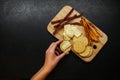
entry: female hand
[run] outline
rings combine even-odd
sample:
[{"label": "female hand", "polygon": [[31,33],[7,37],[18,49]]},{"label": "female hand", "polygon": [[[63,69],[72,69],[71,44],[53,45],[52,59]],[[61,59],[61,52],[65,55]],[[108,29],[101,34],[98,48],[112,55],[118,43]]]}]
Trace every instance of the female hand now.
[{"label": "female hand", "polygon": [[60,60],[66,55],[68,54],[68,52],[64,52],[58,55],[56,55],[56,49],[58,45],[62,42],[62,40],[58,40],[60,41],[54,42],[52,43],[46,51],[45,57],[45,61],[43,67],[30,79],[33,80],[45,80],[45,79],[48,75],[55,67]]},{"label": "female hand", "polygon": [[54,69],[57,64],[64,56],[68,54],[68,52],[64,52],[59,55],[56,55],[55,52],[56,48],[62,41],[63,40],[58,40],[60,41],[54,42],[52,43],[46,51],[45,60],[44,67],[48,67],[46,68],[51,71],[52,70]]}]

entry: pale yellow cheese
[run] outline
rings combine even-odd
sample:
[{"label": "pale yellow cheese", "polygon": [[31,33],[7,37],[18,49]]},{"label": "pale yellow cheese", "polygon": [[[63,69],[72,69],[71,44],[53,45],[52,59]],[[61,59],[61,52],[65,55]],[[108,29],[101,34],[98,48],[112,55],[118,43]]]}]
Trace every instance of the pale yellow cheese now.
[{"label": "pale yellow cheese", "polygon": [[73,25],[68,24],[64,26],[64,34],[71,38],[74,36],[79,37],[81,35],[81,31],[77,28],[79,26]]},{"label": "pale yellow cheese", "polygon": [[68,37],[63,31],[63,36],[64,40],[70,40],[72,38]]},{"label": "pale yellow cheese", "polygon": [[67,24],[69,25],[65,25],[64,27],[64,31],[67,36],[71,38],[74,36],[74,33],[71,27],[71,25]]},{"label": "pale yellow cheese", "polygon": [[70,51],[71,47],[71,43],[68,41],[63,41],[60,45],[60,49],[63,51]]},{"label": "pale yellow cheese", "polygon": [[76,25],[71,25],[71,27],[73,31],[75,36],[78,37],[81,35],[81,31],[78,29]]}]

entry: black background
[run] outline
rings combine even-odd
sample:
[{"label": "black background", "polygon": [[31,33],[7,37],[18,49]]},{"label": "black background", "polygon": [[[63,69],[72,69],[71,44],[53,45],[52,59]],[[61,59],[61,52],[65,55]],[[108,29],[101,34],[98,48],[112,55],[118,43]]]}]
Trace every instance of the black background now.
[{"label": "black background", "polygon": [[40,69],[44,62],[44,55],[46,50],[50,44],[52,42],[57,40],[48,33],[47,29],[47,25],[63,6],[68,5],[69,5],[73,7],[79,12],[83,12],[84,16],[91,21],[99,28],[108,35],[109,40],[99,53],[90,63],[86,63],[77,57],[74,53],[70,52],[70,54],[64,57],[53,71],[47,78],[47,80],[93,80],[91,79],[100,80],[118,80],[119,78],[119,64],[120,52],[119,54],[120,45],[119,41],[120,23],[119,18],[120,20],[120,4],[118,1],[112,0],[0,0],[0,79],[5,78],[11,78],[28,79]]}]

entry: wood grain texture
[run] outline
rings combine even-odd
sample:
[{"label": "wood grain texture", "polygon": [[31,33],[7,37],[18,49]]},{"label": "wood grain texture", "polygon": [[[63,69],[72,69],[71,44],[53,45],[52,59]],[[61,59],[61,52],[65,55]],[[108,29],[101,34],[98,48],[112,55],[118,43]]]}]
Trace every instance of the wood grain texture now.
[{"label": "wood grain texture", "polygon": [[[98,28],[97,28],[100,32],[102,35],[103,36],[99,38],[99,42],[95,43],[94,41],[93,45],[94,44],[98,47],[95,49],[93,49],[93,53],[92,56],[85,58],[81,57],[80,55],[76,53],[72,50],[76,55],[84,61],[87,62],[89,62],[95,58],[95,57],[99,52],[105,44],[107,42],[108,38],[106,34]],[[64,6],[66,7],[63,7],[60,11],[51,21],[54,21],[59,19],[63,19],[66,15],[72,8],[73,7],[68,6]],[[54,36],[53,34],[54,30],[55,30],[53,26],[55,25],[51,24],[51,22],[50,22],[47,27],[48,32],[50,32],[55,38],[59,39],[63,39],[63,29],[60,29]],[[75,10],[74,10],[72,14],[70,15],[73,16],[75,14],[81,14]],[[79,22],[81,18],[78,18],[71,21],[72,22]]]}]

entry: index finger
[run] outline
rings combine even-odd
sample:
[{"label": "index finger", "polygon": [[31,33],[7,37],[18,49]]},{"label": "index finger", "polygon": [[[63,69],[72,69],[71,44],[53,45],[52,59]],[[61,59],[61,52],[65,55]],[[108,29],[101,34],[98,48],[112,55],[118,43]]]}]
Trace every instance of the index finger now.
[{"label": "index finger", "polygon": [[60,41],[56,41],[53,45],[53,49],[55,49],[57,46],[58,45],[64,40],[58,40]]}]

